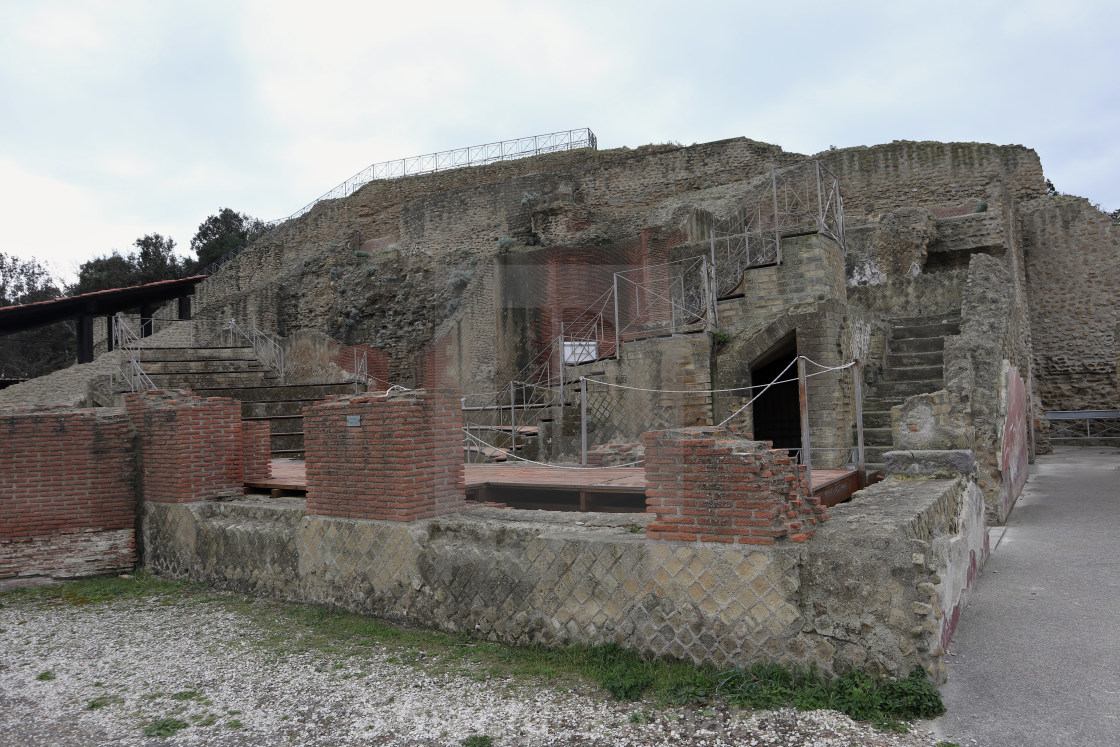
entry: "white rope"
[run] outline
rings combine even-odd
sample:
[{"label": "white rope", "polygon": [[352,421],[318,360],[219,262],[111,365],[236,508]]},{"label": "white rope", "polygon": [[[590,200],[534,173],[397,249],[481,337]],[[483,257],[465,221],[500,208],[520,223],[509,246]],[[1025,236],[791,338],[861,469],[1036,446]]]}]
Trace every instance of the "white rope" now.
[{"label": "white rope", "polygon": [[492,445],[474,436],[464,427],[463,431],[468,438],[481,444],[510,458],[537,465],[556,469],[579,470],[601,470],[640,465],[644,463],[644,459],[624,464],[599,467],[569,466],[560,465],[545,463],[528,459],[511,453],[500,448]]},{"label": "white rope", "polygon": [[585,380],[590,383],[600,384],[609,387],[651,393],[695,394],[718,393],[724,393],[757,389],[780,383],[786,383],[798,380],[795,378],[782,381],[775,381],[765,385],[755,385],[725,389],[707,390],[669,390],[651,389],[636,387],[592,379],[587,377],[580,377],[580,379]]},{"label": "white rope", "polygon": [[[723,421],[718,424],[718,428],[724,426],[729,422],[748,408],[772,386],[778,383],[786,383],[775,380],[764,386],[761,391]],[[797,361],[796,355],[790,362],[778,375],[778,378],[787,372]]]}]

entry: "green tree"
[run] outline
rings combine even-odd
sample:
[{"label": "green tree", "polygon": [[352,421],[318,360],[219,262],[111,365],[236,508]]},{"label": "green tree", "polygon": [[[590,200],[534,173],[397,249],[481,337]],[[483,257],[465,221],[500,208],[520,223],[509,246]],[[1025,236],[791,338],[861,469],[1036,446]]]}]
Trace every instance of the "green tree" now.
[{"label": "green tree", "polygon": [[[0,336],[0,377],[28,378],[44,374],[73,362],[76,342],[75,330],[72,323],[62,322],[33,329]],[[34,260],[25,260],[0,252],[0,307],[45,301],[60,297],[62,293],[61,287],[46,267]]]},{"label": "green tree", "polygon": [[231,253],[243,249],[267,229],[266,224],[261,220],[228,208],[223,208],[215,215],[211,215],[201,224],[190,245],[191,250],[197,254],[197,260],[192,270],[200,271]]},{"label": "green tree", "polygon": [[155,233],[146,235],[133,242],[137,250],[125,256],[114,250],[112,254],[93,258],[79,266],[78,282],[69,288],[68,292],[72,295],[109,289],[120,288],[182,277],[186,273],[189,260],[180,259],[174,252],[175,243],[173,239]]}]

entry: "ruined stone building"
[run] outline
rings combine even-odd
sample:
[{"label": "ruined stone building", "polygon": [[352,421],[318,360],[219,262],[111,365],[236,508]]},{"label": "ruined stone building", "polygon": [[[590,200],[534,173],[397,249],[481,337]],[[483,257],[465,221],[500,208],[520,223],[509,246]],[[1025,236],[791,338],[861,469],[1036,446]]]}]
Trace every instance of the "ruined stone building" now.
[{"label": "ruined stone building", "polygon": [[[1,391],[0,497],[11,519],[0,527],[0,576],[37,573],[52,553],[77,558],[75,527],[105,540],[95,567],[135,561],[132,518],[142,527],[146,563],[162,571],[239,589],[319,602],[514,642],[589,643],[613,640],[649,653],[717,663],[787,660],[836,672],[858,665],[902,675],[918,663],[935,676],[987,552],[987,525],[1005,521],[1027,477],[1029,459],[1051,447],[1048,412],[1120,409],[1120,226],[1083,198],[1053,194],[1035,152],[1022,146],[903,142],[801,155],[739,137],[703,145],[573,150],[369,183],[279,224],[197,287],[190,326],[167,319],[151,344],[186,347],[239,330],[263,343],[245,366],[272,369],[288,384],[310,387],[361,379],[371,392],[319,402],[325,388],[269,425],[252,404],[219,399],[236,389],[122,395],[109,356]],[[645,516],[575,522],[493,507],[466,511],[457,477],[464,436],[469,461],[513,457],[596,467],[644,460]],[[57,472],[39,443],[45,433],[65,433],[67,464],[121,462],[101,480],[115,519],[81,516],[90,482],[80,475],[47,528],[38,507]],[[266,506],[213,501],[217,493],[269,472],[269,457],[300,455],[308,450],[307,501]],[[889,479],[826,511],[788,451],[823,469],[856,466],[861,436],[869,471],[916,471],[927,480]],[[947,468],[924,472],[910,452],[950,454]],[[38,401],[70,405],[59,411],[4,408]],[[146,381],[172,390],[186,383],[154,375]],[[391,386],[428,391],[383,394]],[[417,459],[426,448],[436,467]]]},{"label": "ruined stone building", "polygon": [[[833,150],[810,157],[837,180],[842,199],[843,245],[811,225],[783,229],[780,262],[732,270],[720,266],[717,344],[706,330],[624,341],[621,357],[568,370],[569,381],[585,372],[652,390],[733,389],[775,373],[796,352],[828,366],[858,358],[863,364],[868,460],[874,466],[886,448],[971,448],[979,455],[990,518],[1004,519],[1024,474],[1003,450],[1009,390],[1025,392],[1030,449],[1047,449],[1046,411],[1117,408],[1120,227],[1083,198],[1050,194],[1037,154],[1026,147],[966,143],[896,142],[886,145]],[[387,354],[386,379],[404,386],[440,382],[467,394],[500,391],[611,288],[611,274],[714,253],[713,240],[744,224],[744,205],[767,204],[775,170],[781,178],[809,159],[772,145],[739,138],[687,147],[660,145],[600,151],[585,149],[393,180],[372,181],[347,198],[321,201],[305,214],[273,230],[198,288],[195,316],[240,319],[285,338],[309,328],[347,344],[363,344]],[[853,444],[854,414],[849,382],[834,381],[809,394],[814,445],[839,449]],[[732,394],[679,406],[665,426],[720,421],[743,400]],[[562,416],[545,416],[537,454],[563,456]],[[779,438],[789,416],[778,413],[774,422],[746,422],[759,437]],[[945,342],[892,339],[893,327],[908,324]],[[615,321],[608,306],[602,329],[608,359]],[[826,192],[832,182],[809,174],[808,188]]]}]

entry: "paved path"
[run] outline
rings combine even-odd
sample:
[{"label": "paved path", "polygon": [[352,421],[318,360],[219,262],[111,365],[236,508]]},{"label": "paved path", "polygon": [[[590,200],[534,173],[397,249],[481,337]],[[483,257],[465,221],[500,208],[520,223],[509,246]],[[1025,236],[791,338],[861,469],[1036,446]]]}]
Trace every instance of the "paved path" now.
[{"label": "paved path", "polygon": [[965,746],[975,744],[987,747],[1048,745],[1094,746],[1120,745],[1120,449],[1058,447],[1053,455],[1040,457],[997,545],[1000,528],[992,529],[993,553],[959,624],[947,661],[949,680],[941,690],[949,713],[934,724],[942,738]]}]

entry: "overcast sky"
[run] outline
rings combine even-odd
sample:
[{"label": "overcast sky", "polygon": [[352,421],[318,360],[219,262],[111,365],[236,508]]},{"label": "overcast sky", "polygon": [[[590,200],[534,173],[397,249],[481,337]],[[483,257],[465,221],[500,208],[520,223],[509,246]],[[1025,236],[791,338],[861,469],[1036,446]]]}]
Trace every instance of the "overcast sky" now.
[{"label": "overcast sky", "polygon": [[590,126],[604,148],[672,141],[688,144],[744,135],[802,153],[895,140],[981,141],[1032,146],[1058,190],[1087,197],[1109,211],[1120,208],[1120,4],[1113,0],[915,2],[611,2],[304,2],[217,2],[0,0],[0,251],[44,261],[65,277],[92,256],[131,249],[135,238],[154,231],[173,237],[184,252],[200,222],[224,206],[268,220],[285,217],[371,163],[533,134]]}]

